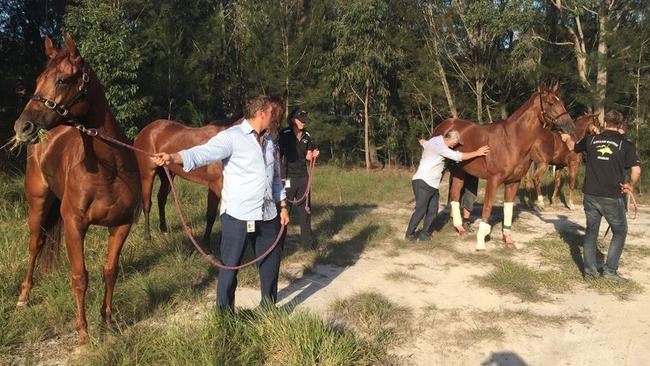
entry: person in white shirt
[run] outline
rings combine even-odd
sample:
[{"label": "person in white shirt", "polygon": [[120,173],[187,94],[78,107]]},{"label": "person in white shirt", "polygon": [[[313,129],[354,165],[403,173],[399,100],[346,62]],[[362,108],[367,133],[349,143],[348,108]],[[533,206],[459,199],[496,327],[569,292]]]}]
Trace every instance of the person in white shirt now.
[{"label": "person in white shirt", "polygon": [[[452,149],[458,145],[462,145],[459,132],[455,130],[449,130],[444,135],[434,136],[428,140],[420,139],[419,141],[424,150],[417,170],[412,180],[412,186],[415,197],[416,207],[410,219],[405,236],[406,240],[413,241],[417,239],[424,241],[430,239],[433,229],[433,222],[438,213],[439,199],[439,186],[445,166],[445,159],[450,159],[459,162],[486,155],[489,151],[489,146],[483,146],[476,151],[463,153]],[[424,217],[423,229],[417,234],[416,229]]]}]

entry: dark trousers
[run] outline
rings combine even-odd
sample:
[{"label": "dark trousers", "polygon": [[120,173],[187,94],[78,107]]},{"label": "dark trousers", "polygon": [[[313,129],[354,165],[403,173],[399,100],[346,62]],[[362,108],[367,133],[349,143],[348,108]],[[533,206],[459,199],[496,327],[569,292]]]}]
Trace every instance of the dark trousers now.
[{"label": "dark trousers", "polygon": [[[289,207],[290,213],[293,212],[293,206],[295,206],[298,216],[298,222],[300,226],[300,238],[302,246],[306,248],[313,248],[313,236],[311,226],[311,213],[306,211],[306,205],[308,202],[311,209],[311,200],[309,196],[309,199],[304,200],[294,205],[289,202]],[[296,200],[303,197],[307,188],[308,176],[302,177],[290,177],[290,187],[286,189],[287,199],[290,200]]]},{"label": "dark trousers", "polygon": [[[237,219],[225,213],[221,217],[221,226],[222,234],[220,250],[222,264],[233,266],[241,264],[246,248],[246,244],[250,242],[254,250],[254,255],[258,256],[267,250],[272,245],[280,229],[278,217],[268,221],[256,221],[254,233],[247,233],[246,221]],[[257,263],[260,279],[261,295],[262,299],[261,304],[274,304],[277,299],[277,287],[279,270],[282,251],[282,242],[277,247],[263,259]],[[218,277],[217,292],[217,306],[223,309],[234,309],[235,292],[237,285],[237,271],[220,269]]]},{"label": "dark trousers", "polygon": [[617,198],[601,197],[585,194],[583,202],[586,219],[586,230],[583,247],[584,267],[585,274],[597,274],[598,269],[597,260],[597,240],[602,217],[604,217],[610,226],[612,233],[612,237],[608,251],[607,258],[603,271],[610,273],[617,273],[619,261],[622,254],[627,232],[627,222],[625,206],[625,202],[623,198]]},{"label": "dark trousers", "polygon": [[410,219],[406,233],[407,236],[414,236],[417,228],[420,222],[424,217],[424,222],[422,231],[420,235],[426,237],[430,236],[433,231],[433,222],[438,213],[439,199],[439,193],[438,189],[431,187],[427,183],[420,179],[412,180],[412,187],[415,198],[416,207]]},{"label": "dark trousers", "polygon": [[465,174],[464,183],[463,188],[461,192],[461,199],[460,204],[461,208],[465,209],[471,213],[473,209],[474,204],[476,200],[478,191],[478,178],[469,174]]}]

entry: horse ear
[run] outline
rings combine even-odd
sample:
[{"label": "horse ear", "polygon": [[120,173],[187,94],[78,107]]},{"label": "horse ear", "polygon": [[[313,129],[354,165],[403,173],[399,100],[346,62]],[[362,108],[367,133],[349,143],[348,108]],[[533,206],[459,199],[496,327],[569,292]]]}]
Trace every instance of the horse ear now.
[{"label": "horse ear", "polygon": [[71,60],[76,61],[80,58],[76,45],[70,33],[66,33],[65,38],[65,42],[67,49],[68,49]]},{"label": "horse ear", "polygon": [[56,47],[54,46],[53,42],[50,37],[46,35],[44,40],[45,50],[45,54],[46,54],[48,58],[52,59],[53,58],[57,55],[58,51]]},{"label": "horse ear", "polygon": [[557,90],[558,92],[560,86],[559,81],[554,81],[556,82],[552,85],[551,90],[553,93],[557,93]]},{"label": "horse ear", "polygon": [[548,89],[545,82],[544,81],[540,81],[539,85],[538,86],[538,90],[539,92],[543,92],[547,90]]}]

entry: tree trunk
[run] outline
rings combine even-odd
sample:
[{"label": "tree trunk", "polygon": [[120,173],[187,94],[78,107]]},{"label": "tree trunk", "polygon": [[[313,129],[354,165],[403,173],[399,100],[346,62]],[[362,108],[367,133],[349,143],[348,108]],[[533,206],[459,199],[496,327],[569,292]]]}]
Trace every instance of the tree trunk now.
[{"label": "tree trunk", "polygon": [[599,121],[602,127],[604,121],[607,79],[608,76],[607,71],[608,44],[607,43],[608,32],[607,28],[608,16],[608,11],[606,1],[601,1],[599,9],[598,23],[599,27],[598,32],[598,46],[596,92],[595,100],[594,102],[595,112],[598,116]]},{"label": "tree trunk", "polygon": [[438,45],[437,40],[433,39],[432,43],[433,43],[434,48],[433,52],[434,60],[438,69],[439,77],[446,97],[449,110],[453,118],[458,118],[458,114],[457,109],[454,102],[454,99],[449,86],[444,68],[439,55],[439,49]]},{"label": "tree trunk", "polygon": [[483,124],[482,115],[482,111],[483,107],[482,98],[483,89],[485,81],[480,78],[475,79],[476,86],[475,92],[476,96],[476,100],[477,120],[479,124]]},{"label": "tree trunk", "polygon": [[369,97],[369,83],[370,82],[366,81],[365,89],[364,102],[363,101],[364,109],[364,136],[365,160],[366,170],[371,170],[370,155],[370,150],[369,127],[370,129],[369,122],[369,115],[368,111]]}]

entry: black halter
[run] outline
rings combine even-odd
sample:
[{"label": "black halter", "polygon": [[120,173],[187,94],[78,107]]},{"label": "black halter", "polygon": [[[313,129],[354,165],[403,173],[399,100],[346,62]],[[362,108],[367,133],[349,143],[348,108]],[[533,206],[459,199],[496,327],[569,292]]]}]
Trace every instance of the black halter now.
[{"label": "black halter", "polygon": [[86,96],[88,92],[88,85],[90,78],[88,66],[84,63],[81,78],[81,84],[78,89],[78,92],[71,100],[64,104],[59,104],[54,101],[35,94],[31,96],[31,100],[42,103],[47,108],[57,113],[62,117],[67,118],[66,122],[71,121],[76,121],[78,118],[72,115],[69,110],[73,106]]},{"label": "black halter", "polygon": [[[545,128],[547,124],[554,125],[555,125],[558,120],[565,115],[568,115],[569,113],[570,112],[566,111],[556,116],[553,116],[545,110],[544,106],[544,102],[542,98],[542,92],[539,92],[539,98],[541,110],[541,111]],[[558,100],[559,102],[559,97]]]}]

